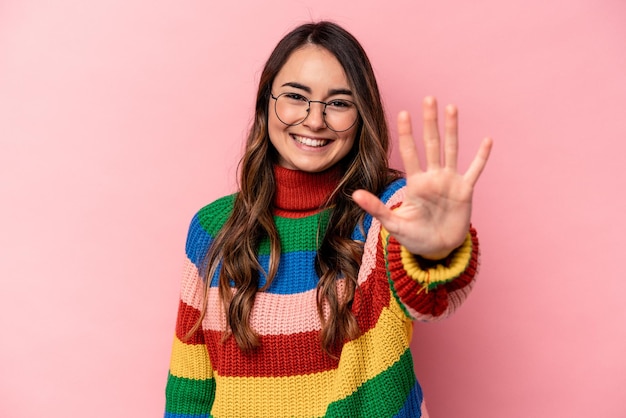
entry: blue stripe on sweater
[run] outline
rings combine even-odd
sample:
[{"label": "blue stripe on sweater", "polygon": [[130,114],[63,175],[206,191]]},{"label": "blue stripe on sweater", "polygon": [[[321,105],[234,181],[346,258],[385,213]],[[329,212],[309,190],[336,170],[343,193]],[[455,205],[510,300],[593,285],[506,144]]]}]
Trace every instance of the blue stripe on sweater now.
[{"label": "blue stripe on sweater", "polygon": [[[297,251],[299,252],[282,253],[276,278],[266,292],[278,294],[292,294],[304,292],[316,288],[318,280],[314,267],[316,252],[310,251]],[[194,217],[191,224],[187,241],[186,252],[189,259],[202,271],[201,264],[206,253],[212,241],[211,237],[202,227],[198,221],[198,219]],[[261,255],[258,260],[265,271],[269,270],[269,255]],[[216,272],[211,281],[211,287],[218,287],[218,272]],[[266,282],[265,277],[261,276],[259,285],[264,286]]]},{"label": "blue stripe on sweater", "polygon": [[198,214],[196,214],[193,218],[190,225],[187,237],[186,246],[185,248],[187,257],[199,268],[206,253],[213,239],[201,225]]},{"label": "blue stripe on sweater", "polygon": [[409,394],[402,409],[393,417],[395,418],[417,418],[421,417],[421,407],[423,400],[423,393],[418,381],[416,381],[414,386],[409,393]]},{"label": "blue stripe on sweater", "polygon": [[385,205],[393,195],[394,194],[401,188],[405,186],[406,186],[406,179],[402,178],[401,178],[397,180],[396,180],[388,185],[387,187],[381,195],[380,198]]},{"label": "blue stripe on sweater", "polygon": [[[314,261],[316,256],[316,252],[306,252],[294,252],[283,254],[282,253],[277,274],[275,278],[266,292],[274,294],[295,294],[305,292],[316,288],[319,279],[314,268]],[[259,256],[259,262],[266,272],[269,268],[269,255]],[[218,287],[218,273],[216,272],[211,281],[211,287]],[[259,281],[259,287],[263,287],[266,283],[265,277],[262,276]]]}]

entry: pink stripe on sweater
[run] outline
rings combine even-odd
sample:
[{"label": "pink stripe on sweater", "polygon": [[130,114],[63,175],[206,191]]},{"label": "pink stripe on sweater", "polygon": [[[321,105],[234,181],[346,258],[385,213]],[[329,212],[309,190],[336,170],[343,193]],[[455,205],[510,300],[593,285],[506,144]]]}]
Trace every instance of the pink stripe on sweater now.
[{"label": "pink stripe on sweater", "polygon": [[[295,294],[274,294],[262,292],[257,293],[254,304],[251,319],[252,328],[261,335],[287,335],[305,332],[318,331],[322,328],[317,310],[316,295],[316,288],[306,292]],[[188,259],[185,268],[184,280],[188,283],[182,287],[188,291],[181,293],[181,300],[188,305],[200,311],[203,305],[203,282],[198,273],[197,267]],[[208,292],[207,313],[203,320],[202,329],[222,332],[225,328],[225,321],[218,287],[211,287]],[[338,280],[339,295],[343,295],[343,280]]]},{"label": "pink stripe on sweater", "polygon": [[421,418],[429,418],[429,415],[426,407],[425,400],[423,400],[421,404]]},{"label": "pink stripe on sweater", "polygon": [[[321,330],[321,325],[316,306],[316,288],[306,292],[295,294],[275,294],[260,292],[256,295],[251,317],[251,327],[260,335],[286,335]],[[203,329],[214,331],[223,331],[225,326],[223,311],[218,288],[210,287],[208,297],[208,310],[202,325]]]},{"label": "pink stripe on sweater", "polygon": [[200,311],[203,305],[203,296],[204,292],[202,279],[199,277],[199,273],[196,265],[187,258],[186,257],[182,282],[182,289],[180,297],[181,300],[188,305]]}]

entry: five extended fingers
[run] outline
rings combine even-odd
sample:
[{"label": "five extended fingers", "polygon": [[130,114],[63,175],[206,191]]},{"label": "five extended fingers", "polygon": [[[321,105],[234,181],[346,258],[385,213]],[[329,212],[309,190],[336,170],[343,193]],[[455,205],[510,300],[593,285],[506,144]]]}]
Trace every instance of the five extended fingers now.
[{"label": "five extended fingers", "polygon": [[[437,103],[433,97],[426,97],[423,102],[424,136],[423,140],[426,154],[426,170],[436,170],[442,167],[440,151],[442,146],[439,132],[437,116]],[[421,172],[417,147],[412,134],[411,118],[408,112],[404,111],[399,113],[397,120],[400,152],[407,176]],[[451,104],[445,107],[445,119],[443,151],[443,167],[456,173],[458,156],[458,109]],[[393,212],[382,203],[379,198],[364,190],[358,190],[353,193],[354,199],[364,210],[380,220],[391,233],[397,225]],[[493,143],[490,138],[484,138],[477,153],[463,177],[465,181],[474,186],[486,165]]]},{"label": "five extended fingers", "polygon": [[[446,106],[445,111],[444,140],[442,146],[438,124],[438,112],[436,98],[429,96],[423,100],[423,139],[425,151],[426,164],[427,170],[436,170],[442,166],[441,157],[441,149],[443,145],[443,167],[455,171],[457,170],[458,152],[458,109],[452,105]],[[398,129],[400,152],[407,175],[421,171],[416,144],[412,135],[411,120],[408,112],[404,111],[398,115]],[[486,164],[493,142],[490,138],[485,138],[482,142],[479,150],[464,176],[472,185],[476,183]]]}]

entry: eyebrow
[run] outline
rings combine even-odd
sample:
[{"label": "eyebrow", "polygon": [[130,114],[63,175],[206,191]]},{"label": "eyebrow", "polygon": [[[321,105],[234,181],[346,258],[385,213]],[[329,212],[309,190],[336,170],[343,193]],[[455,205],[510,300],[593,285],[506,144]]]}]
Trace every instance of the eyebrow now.
[{"label": "eyebrow", "polygon": [[[299,83],[295,82],[287,82],[280,87],[291,87],[302,90],[310,94],[312,93],[312,89],[309,87]],[[347,95],[352,96],[353,94],[351,90],[347,89],[339,88],[341,89],[333,89],[329,90],[328,94],[329,96],[336,95]]]}]

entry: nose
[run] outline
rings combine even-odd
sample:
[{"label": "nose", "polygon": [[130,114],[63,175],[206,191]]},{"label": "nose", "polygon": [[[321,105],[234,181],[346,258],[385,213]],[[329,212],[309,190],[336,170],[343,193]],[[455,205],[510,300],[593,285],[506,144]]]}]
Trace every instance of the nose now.
[{"label": "nose", "polygon": [[309,104],[309,108],[308,115],[304,121],[304,124],[312,130],[316,130],[325,129],[326,125],[324,118],[325,103],[311,101]]}]

